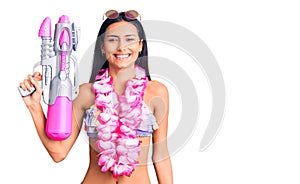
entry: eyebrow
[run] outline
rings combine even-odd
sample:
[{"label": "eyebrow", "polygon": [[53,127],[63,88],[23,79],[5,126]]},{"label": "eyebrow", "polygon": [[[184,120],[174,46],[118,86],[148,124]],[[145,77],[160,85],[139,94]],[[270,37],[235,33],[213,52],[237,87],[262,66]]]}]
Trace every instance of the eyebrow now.
[{"label": "eyebrow", "polygon": [[[138,37],[137,35],[133,34],[127,34],[129,35],[125,35],[125,37],[131,37],[129,36]],[[107,35],[107,37],[118,37],[120,36],[114,35]]]}]

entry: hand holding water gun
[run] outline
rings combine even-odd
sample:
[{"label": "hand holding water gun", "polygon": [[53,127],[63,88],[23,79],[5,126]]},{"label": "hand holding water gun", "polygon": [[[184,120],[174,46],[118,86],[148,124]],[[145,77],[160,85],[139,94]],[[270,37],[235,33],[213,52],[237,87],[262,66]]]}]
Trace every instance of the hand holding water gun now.
[{"label": "hand holding water gun", "polygon": [[[72,132],[72,102],[77,96],[79,88],[78,85],[78,64],[72,50],[76,51],[79,38],[79,29],[75,27],[74,23],[70,23],[68,16],[62,15],[59,19],[58,23],[55,24],[54,38],[52,42],[51,29],[51,19],[48,17],[44,19],[39,31],[39,36],[42,40],[41,49],[41,61],[34,65],[34,71],[37,66],[42,66],[42,82],[41,86],[42,90],[43,100],[48,106],[46,126],[46,133],[48,137],[54,140],[63,140],[69,137]],[[41,93],[40,89],[36,89],[33,85],[25,84],[28,86],[18,87],[20,94],[24,97],[30,95],[36,91]],[[30,76],[28,77],[32,84],[36,83],[33,78],[37,79],[41,77],[35,73],[34,76]],[[70,66],[73,61],[74,67]],[[26,88],[31,90],[25,90]]]}]

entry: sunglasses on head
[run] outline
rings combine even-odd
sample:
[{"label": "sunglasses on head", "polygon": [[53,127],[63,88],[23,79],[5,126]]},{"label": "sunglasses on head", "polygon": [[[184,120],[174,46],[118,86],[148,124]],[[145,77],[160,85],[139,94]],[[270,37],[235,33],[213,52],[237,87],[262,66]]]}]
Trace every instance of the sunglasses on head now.
[{"label": "sunglasses on head", "polygon": [[[133,20],[137,19],[138,16],[140,21],[141,21],[141,16],[137,11],[133,10],[128,10],[130,11],[123,12],[125,13],[125,17],[128,19]],[[103,21],[106,16],[109,19],[117,19],[115,18],[119,17],[119,12],[115,10],[108,10],[103,16]]]}]

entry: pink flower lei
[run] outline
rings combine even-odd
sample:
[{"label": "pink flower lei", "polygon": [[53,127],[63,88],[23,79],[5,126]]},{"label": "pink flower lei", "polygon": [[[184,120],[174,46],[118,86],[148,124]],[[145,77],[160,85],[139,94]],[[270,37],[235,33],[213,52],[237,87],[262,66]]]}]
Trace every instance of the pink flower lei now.
[{"label": "pink flower lei", "polygon": [[98,165],[102,167],[101,172],[111,171],[114,177],[116,178],[121,175],[130,176],[135,169],[138,162],[138,158],[140,151],[140,142],[137,138],[137,134],[136,130],[140,125],[142,121],[142,106],[144,93],[148,80],[143,69],[137,66],[135,68],[136,76],[130,80],[127,81],[125,90],[123,94],[119,95],[115,92],[112,86],[113,82],[113,78],[108,75],[108,69],[100,71],[96,78],[97,81],[93,84],[93,90],[96,95],[95,104],[99,110],[99,114],[97,118],[100,123],[97,127],[98,135],[98,140],[96,141],[96,145],[99,150],[99,155]]}]

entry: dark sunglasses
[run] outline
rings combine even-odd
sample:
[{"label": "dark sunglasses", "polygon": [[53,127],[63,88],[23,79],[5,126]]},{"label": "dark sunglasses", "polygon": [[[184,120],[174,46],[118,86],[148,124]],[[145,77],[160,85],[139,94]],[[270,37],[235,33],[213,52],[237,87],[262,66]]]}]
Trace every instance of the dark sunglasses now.
[{"label": "dark sunglasses", "polygon": [[[133,20],[138,18],[139,17],[140,22],[141,20],[141,16],[137,11],[133,10],[128,10],[130,11],[123,12],[125,13],[125,17],[128,19]],[[110,19],[117,19],[115,18],[119,17],[119,12],[115,10],[108,10],[103,16],[103,21],[105,17],[109,18]]]}]

